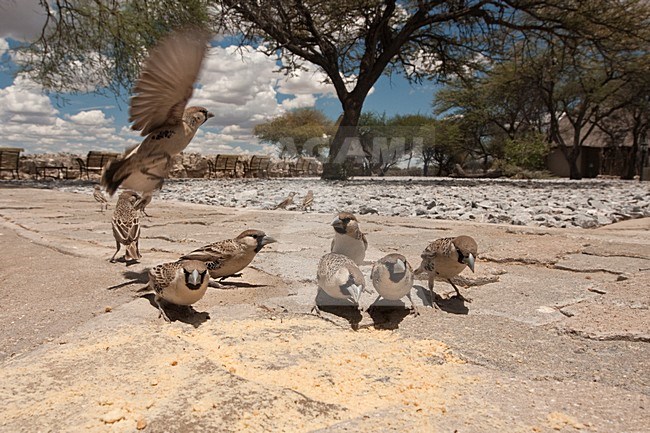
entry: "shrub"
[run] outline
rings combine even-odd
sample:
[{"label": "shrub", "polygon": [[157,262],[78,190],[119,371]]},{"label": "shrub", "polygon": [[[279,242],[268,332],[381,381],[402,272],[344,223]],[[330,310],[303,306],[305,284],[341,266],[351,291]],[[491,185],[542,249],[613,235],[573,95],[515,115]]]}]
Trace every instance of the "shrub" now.
[{"label": "shrub", "polygon": [[545,161],[550,149],[548,143],[543,135],[538,133],[534,133],[519,138],[506,140],[504,152],[505,159],[508,164],[514,165],[523,169],[534,170],[539,170],[545,168]]}]

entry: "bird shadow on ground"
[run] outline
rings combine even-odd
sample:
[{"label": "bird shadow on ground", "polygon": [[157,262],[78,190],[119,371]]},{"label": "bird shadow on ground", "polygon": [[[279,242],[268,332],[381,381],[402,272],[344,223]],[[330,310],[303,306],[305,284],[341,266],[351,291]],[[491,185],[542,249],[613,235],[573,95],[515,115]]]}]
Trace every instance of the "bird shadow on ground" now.
[{"label": "bird shadow on ground", "polygon": [[380,330],[393,330],[398,329],[400,324],[411,312],[402,301],[397,302],[393,301],[391,303],[381,302],[385,300],[381,300],[372,304],[367,310],[367,312],[372,319],[374,328]]},{"label": "bird shadow on ground", "polygon": [[226,282],[221,282],[219,287],[210,286],[218,289],[224,289],[247,288],[255,288],[268,287],[268,284],[255,284],[244,282],[224,281]]},{"label": "bird shadow on ground", "polygon": [[342,318],[348,321],[353,330],[359,330],[359,325],[362,319],[362,315],[357,305],[352,304],[350,301],[337,299],[331,297],[321,290],[319,289],[315,300],[316,304],[322,313],[328,313]]},{"label": "bird shadow on ground", "polygon": [[127,286],[134,284],[148,284],[148,271],[144,270],[139,272],[131,271],[127,270],[122,273],[124,277],[127,281],[111,286],[107,287],[107,290],[115,290]]},{"label": "bird shadow on ground", "polygon": [[[163,301],[161,305],[171,322],[178,321],[192,325],[196,329],[211,318],[208,312],[198,312],[191,306],[183,306],[167,303]],[[147,299],[154,309],[158,310],[158,307],[154,299],[155,294],[151,293],[141,294],[141,297]],[[164,320],[161,317],[160,320]]]},{"label": "bird shadow on ground", "polygon": [[445,299],[439,297],[434,301],[440,310],[453,314],[466,315],[470,312],[468,308],[463,300],[455,296]]},{"label": "bird shadow on ground", "polygon": [[[453,314],[466,315],[470,312],[464,301],[456,296],[450,298],[444,299],[437,295],[435,295],[434,303],[436,307],[445,312]],[[430,297],[430,293],[428,289],[419,285],[414,285],[414,287],[416,294],[422,301],[424,305],[428,306],[431,304]]]},{"label": "bird shadow on ground", "polygon": [[127,260],[124,256],[120,256],[122,257],[117,258],[112,261],[109,258],[109,262],[114,263],[123,263],[128,267],[139,263],[139,260]]}]

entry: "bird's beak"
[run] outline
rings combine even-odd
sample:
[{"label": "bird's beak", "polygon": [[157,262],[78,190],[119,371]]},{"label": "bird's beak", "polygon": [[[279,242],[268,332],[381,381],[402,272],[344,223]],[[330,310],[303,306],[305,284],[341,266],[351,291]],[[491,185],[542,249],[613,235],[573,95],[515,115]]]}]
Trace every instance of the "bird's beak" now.
[{"label": "bird's beak", "polygon": [[348,290],[351,294],[355,304],[359,306],[359,301],[362,289],[362,286],[356,285],[357,284],[353,284],[348,287]]},{"label": "bird's beak", "polygon": [[468,257],[466,259],[466,263],[471,270],[473,273],[474,271],[475,258],[472,253],[470,253]]},{"label": "bird's beak", "polygon": [[400,274],[398,273],[403,273],[406,271],[406,267],[404,262],[401,260],[397,260],[394,267],[394,272]]},{"label": "bird's beak", "polygon": [[268,236],[265,235],[261,240],[260,245],[263,246],[267,245],[268,244],[277,242],[277,240],[275,238]]},{"label": "bird's beak", "polygon": [[195,269],[189,274],[188,279],[188,283],[192,285],[196,286],[200,285],[201,281],[200,275],[198,271],[198,270]]},{"label": "bird's beak", "polygon": [[208,120],[210,118],[211,118],[215,116],[212,112],[208,112],[207,115]]},{"label": "bird's beak", "polygon": [[332,226],[340,225],[342,222],[337,216],[331,223]]}]

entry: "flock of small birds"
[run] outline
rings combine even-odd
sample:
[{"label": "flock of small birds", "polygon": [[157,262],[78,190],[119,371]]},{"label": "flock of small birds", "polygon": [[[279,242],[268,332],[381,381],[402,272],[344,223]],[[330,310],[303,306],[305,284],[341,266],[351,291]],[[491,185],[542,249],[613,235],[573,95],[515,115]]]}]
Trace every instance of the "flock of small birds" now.
[{"label": "flock of small birds", "polygon": [[[200,126],[213,116],[205,107],[188,106],[211,36],[201,29],[187,28],[172,33],[151,50],[133,90],[129,112],[131,127],[146,138],[138,145],[125,151],[124,155],[108,164],[102,171],[101,185],[95,186],[93,194],[103,212],[108,209],[108,201],[102,191],[101,186],[112,196],[122,187],[112,217],[112,227],[117,249],[109,261],[113,262],[124,245],[124,259],[127,263],[139,261],[140,214],[144,214],[155,190],[160,190],[170,171],[172,158],[186,148]],[[237,276],[265,246],[277,241],[260,230],[246,230],[234,239],[222,240],[202,247],[180,257],[176,261],[160,264],[149,270],[148,289],[154,293],[154,300],[163,319],[171,321],[165,311],[164,304],[189,307],[201,299],[210,285],[218,287],[224,279]],[[433,282],[436,276],[446,279],[454,286],[458,297],[464,299],[450,279],[468,266],[473,272],[477,249],[476,241],[466,236],[434,240],[423,252],[421,264],[415,271],[402,254],[390,254],[374,263],[371,274],[373,285],[380,297],[395,300],[410,296],[414,275],[428,272],[431,307],[434,306]],[[332,222],[334,233],[330,252],[322,257],[317,268],[318,289],[313,311],[321,314],[316,301],[321,290],[333,298],[347,300],[358,307],[361,293],[367,289],[365,279],[358,266],[364,262],[368,242],[355,215],[342,211]],[[311,210],[314,199],[313,191],[308,191],[300,206],[305,210]],[[296,193],[292,193],[272,209],[284,209],[293,204]]]},{"label": "flock of small birds", "polygon": [[[246,230],[233,239],[222,240],[204,246],[179,257],[176,261],[160,264],[149,270],[149,290],[155,294],[154,300],[163,319],[171,321],[165,311],[164,304],[188,307],[200,300],[209,287],[221,288],[224,279],[241,276],[240,272],[250,264],[263,247],[278,241],[260,230]],[[468,266],[473,272],[478,248],[475,240],[467,235],[451,238],[441,238],[430,243],[421,254],[422,262],[415,270],[403,254],[391,253],[373,263],[371,274],[372,285],[379,295],[369,309],[381,298],[396,301],[405,297],[410,301],[412,313],[419,314],[411,298],[414,276],[427,272],[431,306],[436,307],[435,301],[438,297],[433,290],[435,277],[449,282],[456,291],[456,298],[471,303],[469,298],[464,298],[451,280]],[[317,300],[321,290],[333,299],[345,300],[358,308],[361,294],[367,290],[365,278],[359,267],[364,263],[368,242],[356,216],[349,212],[340,212],[330,224],[334,230],[330,251],[321,258],[317,266],[316,278],[318,287],[312,310],[321,315]],[[124,260],[128,263],[136,262],[141,258],[138,245],[140,230],[139,216],[145,209],[137,207],[143,198],[133,191],[124,191],[119,196],[112,218],[113,233],[116,241],[117,250],[111,259],[113,263],[121,247],[125,247]],[[104,211],[107,201],[102,192],[95,189],[93,196],[100,204],[100,211]]]}]

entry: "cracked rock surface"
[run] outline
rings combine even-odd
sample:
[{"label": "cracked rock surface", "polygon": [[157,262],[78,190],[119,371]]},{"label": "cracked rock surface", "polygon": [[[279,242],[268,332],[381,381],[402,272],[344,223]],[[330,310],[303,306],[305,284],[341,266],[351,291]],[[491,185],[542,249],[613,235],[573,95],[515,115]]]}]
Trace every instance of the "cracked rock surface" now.
[{"label": "cracked rock surface", "polygon": [[[594,229],[530,227],[373,214],[358,216],[370,246],[362,267],[371,293],[362,293],[361,306],[367,308],[377,297],[368,279],[373,261],[391,252],[401,252],[417,268],[421,251],[435,238],[464,234],[473,236],[480,246],[475,275],[465,269],[455,282],[472,303],[460,302],[448,282],[436,281],[434,289],[441,298],[436,309],[428,307],[426,279],[416,279],[412,298],[421,315],[408,314],[409,300],[361,313],[347,306],[325,305],[322,318],[309,314],[316,294],[316,263],[331,245],[333,212],[276,211],[206,205],[154,198],[141,222],[140,264],[108,263],[114,249],[109,212],[101,213],[91,194],[26,188],[12,182],[0,184],[0,357],[0,432],[65,431],[107,431],[342,432],[346,431],[537,432],[642,432],[650,423],[650,218],[634,219]],[[216,240],[230,238],[249,228],[261,229],[279,241],[264,248],[241,277],[225,280],[223,289],[211,289],[194,307],[196,312],[166,324],[148,298],[137,291],[146,284],[146,269]]]}]

